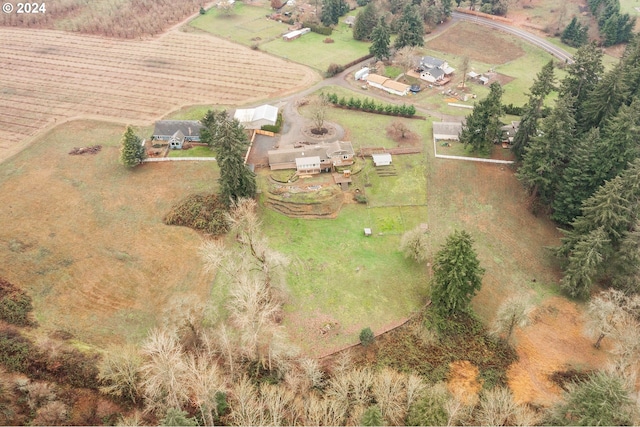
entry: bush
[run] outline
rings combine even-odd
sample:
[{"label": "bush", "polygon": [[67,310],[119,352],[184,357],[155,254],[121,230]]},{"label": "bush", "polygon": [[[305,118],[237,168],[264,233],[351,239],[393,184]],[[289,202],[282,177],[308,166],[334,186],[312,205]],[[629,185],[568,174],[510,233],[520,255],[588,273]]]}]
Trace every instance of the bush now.
[{"label": "bush", "polygon": [[366,347],[373,343],[375,339],[375,336],[373,332],[370,327],[365,327],[367,328],[362,329],[359,336],[360,342],[362,345]]},{"label": "bush", "polygon": [[32,326],[34,322],[29,319],[29,314],[33,309],[31,298],[23,291],[0,277],[0,319],[12,324],[19,326]]},{"label": "bush", "polygon": [[359,193],[355,195],[355,198],[356,202],[363,204],[366,204],[368,201],[367,197],[363,194],[361,193]]},{"label": "bush", "polygon": [[514,106],[513,103],[511,103],[507,105],[503,105],[503,110],[506,114],[522,116],[523,114],[523,107]]},{"label": "bush", "polygon": [[332,34],[332,28],[330,27],[326,27],[320,24],[308,21],[307,22],[303,22],[302,26],[310,28],[311,31],[319,34],[328,36]]},{"label": "bush", "polygon": [[200,14],[201,15],[205,15],[206,13],[206,9],[205,11],[204,7],[201,7],[199,12]]},{"label": "bush", "polygon": [[0,363],[10,372],[16,372],[27,373],[32,363],[32,358],[38,353],[30,340],[22,336],[17,330],[11,329],[0,331]]},{"label": "bush", "polygon": [[344,70],[344,68],[337,64],[333,63],[328,66],[326,73],[327,78],[328,77],[332,77],[338,74]]},{"label": "bush", "polygon": [[227,210],[225,205],[216,194],[202,195],[195,194],[188,197],[184,201],[173,207],[163,220],[166,225],[171,225],[184,226],[216,235],[220,235],[226,233],[229,227],[225,217]]}]

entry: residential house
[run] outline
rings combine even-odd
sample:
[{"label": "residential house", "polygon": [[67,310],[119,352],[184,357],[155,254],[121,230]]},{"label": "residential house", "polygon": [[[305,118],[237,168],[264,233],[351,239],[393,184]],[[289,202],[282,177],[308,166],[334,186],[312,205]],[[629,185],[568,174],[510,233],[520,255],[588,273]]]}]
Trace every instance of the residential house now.
[{"label": "residential house", "polygon": [[418,70],[420,74],[420,78],[431,83],[439,83],[443,84],[449,81],[448,78],[455,70],[454,68],[450,67],[448,63],[444,60],[429,56],[425,56],[421,58]]},{"label": "residential house", "polygon": [[384,76],[376,74],[368,74],[366,77],[366,81],[370,86],[378,88],[390,93],[395,94],[399,96],[405,96],[409,92],[410,86],[393,80]]},{"label": "residential house", "polygon": [[511,123],[507,125],[501,127],[502,135],[502,142],[507,142],[512,145],[516,133],[517,133],[520,123],[520,121],[511,121]]},{"label": "residential house", "polygon": [[182,149],[185,140],[185,136],[180,129],[174,133],[169,140],[169,148],[172,149]]},{"label": "residential house", "polygon": [[354,151],[351,142],[345,141],[338,141],[330,143],[324,143],[299,146],[268,151],[270,170],[295,169],[301,174],[318,173],[322,171],[329,171],[336,167],[352,165],[353,163]]},{"label": "residential house", "polygon": [[200,133],[203,126],[199,121],[187,120],[163,120],[155,123],[153,135],[153,140],[159,140],[168,141],[175,136],[178,131],[180,131],[184,137],[184,141],[189,142],[200,142]]},{"label": "residential house", "polygon": [[235,111],[234,118],[236,119],[247,129],[253,130],[260,129],[265,125],[276,125],[278,114],[278,108],[267,104],[255,108],[245,109],[238,109]]}]

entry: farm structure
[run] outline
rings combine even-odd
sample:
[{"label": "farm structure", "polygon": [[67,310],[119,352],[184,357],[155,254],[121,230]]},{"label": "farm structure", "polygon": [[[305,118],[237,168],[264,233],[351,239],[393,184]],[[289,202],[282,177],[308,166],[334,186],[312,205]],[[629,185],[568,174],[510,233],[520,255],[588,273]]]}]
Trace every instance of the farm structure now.
[{"label": "farm structure", "polygon": [[377,154],[373,153],[372,156],[373,162],[375,167],[384,166],[388,166],[392,164],[392,155],[388,153],[381,153]]},{"label": "farm structure", "polygon": [[354,150],[350,141],[336,141],[335,142],[296,146],[289,148],[268,151],[269,165],[271,170],[296,169],[298,174],[308,174],[319,173],[323,171],[329,172],[336,167],[353,165]]},{"label": "farm structure", "polygon": [[253,130],[260,129],[267,124],[272,126],[276,124],[278,115],[278,108],[267,104],[255,108],[245,109],[237,109],[234,114],[234,118],[238,120],[246,129]]},{"label": "farm structure", "polygon": [[292,31],[283,35],[283,40],[286,41],[291,41],[296,39],[300,37],[305,34],[309,33],[311,31],[310,28],[303,28],[301,29]]},{"label": "farm structure", "polygon": [[409,92],[410,86],[393,80],[389,78],[376,74],[367,74],[366,79],[367,83],[371,86],[399,96],[405,96]]},{"label": "farm structure", "polygon": [[0,28],[0,78],[2,82],[3,102],[0,106],[0,124],[4,131],[0,139],[0,158],[21,143],[49,126],[77,116],[88,116],[120,121],[139,126],[150,122],[185,105],[238,105],[295,92],[318,80],[317,74],[303,66],[239,46],[223,39],[215,39],[195,34],[176,31],[151,40],[115,40],[50,30],[34,30],[25,28]]},{"label": "farm structure", "polygon": [[477,82],[477,83],[482,85],[486,85],[490,82],[491,78],[482,74],[479,74],[473,71],[470,71],[467,75],[471,80]]},{"label": "farm structure", "polygon": [[458,141],[463,126],[462,122],[433,122],[433,137],[435,141],[441,140],[450,141]]},{"label": "farm structure", "polygon": [[366,80],[368,75],[369,75],[369,67],[364,67],[354,73],[354,79],[357,80]]},{"label": "farm structure", "polygon": [[176,139],[180,135],[183,141],[194,142],[200,142],[200,132],[202,128],[202,124],[198,121],[190,120],[165,120],[156,122],[153,133],[153,140],[171,141]]},{"label": "farm structure", "polygon": [[440,84],[444,84],[451,80],[449,76],[455,71],[446,61],[429,56],[425,56],[421,58],[417,71],[422,79],[431,83]]}]

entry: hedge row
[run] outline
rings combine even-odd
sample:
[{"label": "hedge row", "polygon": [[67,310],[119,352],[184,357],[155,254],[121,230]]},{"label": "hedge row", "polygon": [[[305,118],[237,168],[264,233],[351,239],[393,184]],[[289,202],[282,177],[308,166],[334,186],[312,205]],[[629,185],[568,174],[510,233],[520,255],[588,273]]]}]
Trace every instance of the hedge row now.
[{"label": "hedge row", "polygon": [[331,93],[326,96],[327,100],[334,105],[351,109],[380,114],[403,116],[408,117],[413,117],[416,112],[415,106],[411,105],[381,104],[383,103],[378,104],[373,100],[366,98],[362,100],[352,97],[347,100],[345,97],[338,98],[337,94]]},{"label": "hedge row", "polygon": [[326,73],[326,77],[332,77],[348,68],[361,62],[369,59],[373,58],[373,54],[369,54],[362,57],[356,59],[346,64],[342,65],[331,63],[328,67]]},{"label": "hedge row", "polygon": [[277,118],[276,124],[274,125],[262,125],[261,130],[277,133],[279,133],[281,129],[283,122],[283,117],[281,112],[279,112]]},{"label": "hedge row", "polygon": [[303,28],[310,28],[311,31],[319,34],[326,35],[328,35],[327,36],[332,34],[332,28],[330,27],[326,27],[322,25],[312,22],[307,21],[302,24]]}]

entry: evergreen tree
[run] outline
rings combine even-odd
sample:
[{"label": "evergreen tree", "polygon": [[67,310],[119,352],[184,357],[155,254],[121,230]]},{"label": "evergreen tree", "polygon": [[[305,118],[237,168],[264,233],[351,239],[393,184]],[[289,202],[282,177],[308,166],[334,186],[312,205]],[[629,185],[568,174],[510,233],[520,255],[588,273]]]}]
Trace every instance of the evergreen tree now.
[{"label": "evergreen tree", "polygon": [[142,144],[142,140],[135,134],[131,126],[128,126],[122,137],[120,152],[120,162],[125,166],[132,168],[142,163],[146,156],[145,148]]},{"label": "evergreen tree", "polygon": [[322,10],[320,19],[323,25],[330,26],[338,24],[339,18],[345,14],[350,9],[344,0],[323,0]]},{"label": "evergreen tree", "polygon": [[377,12],[374,3],[369,3],[357,14],[353,30],[353,38],[360,41],[369,40],[378,20]]},{"label": "evergreen tree", "polygon": [[411,4],[407,4],[403,9],[403,13],[398,23],[398,33],[394,45],[395,49],[400,49],[406,46],[424,46],[424,28],[418,12],[417,7]]},{"label": "evergreen tree", "polygon": [[525,150],[531,140],[537,133],[538,121],[541,117],[545,99],[555,87],[555,81],[553,59],[544,65],[537,75],[530,89],[529,100],[524,109],[524,113],[521,119],[520,125],[515,135],[512,149],[518,159],[521,160]]},{"label": "evergreen tree", "polygon": [[573,47],[579,47],[587,43],[588,39],[588,27],[583,25],[578,21],[576,17],[574,17],[563,32],[561,36],[561,40],[566,44]]},{"label": "evergreen tree", "polygon": [[572,154],[575,142],[575,121],[571,107],[575,103],[572,97],[566,97],[557,99],[556,105],[551,114],[541,122],[541,134],[533,138],[530,144],[525,150],[521,167],[518,171],[517,176],[528,190],[545,205],[551,205],[561,181],[564,170]]},{"label": "evergreen tree", "polygon": [[[625,280],[630,276],[637,276],[640,267],[637,254],[631,253],[638,244],[637,234],[638,216],[640,212],[640,159],[636,159],[618,176],[602,185],[589,199],[585,200],[582,206],[582,214],[573,221],[571,230],[566,232],[557,253],[567,258],[568,262],[562,284],[563,288],[570,294],[576,296],[587,296],[592,283],[605,276],[614,284],[619,277]],[[619,270],[620,260],[625,260],[626,267],[623,272]],[[588,250],[590,246],[596,248],[596,252]]]},{"label": "evergreen tree", "polygon": [[[212,146],[216,153],[216,160],[220,168],[220,196],[228,205],[241,198],[251,198],[255,196],[256,188],[255,174],[245,165],[244,158],[249,142],[244,129],[236,119],[232,119],[224,112],[214,113],[210,111],[201,122],[207,126],[203,132],[206,141]],[[213,116],[216,120],[211,120]]]},{"label": "evergreen tree", "polygon": [[562,176],[553,203],[552,219],[562,224],[568,224],[580,214],[583,201],[590,197],[605,180],[608,173],[602,154],[602,150],[607,143],[600,137],[600,132],[598,128],[594,128],[589,133],[579,140]]},{"label": "evergreen tree", "polygon": [[452,14],[452,0],[441,0],[441,6],[444,17],[447,18],[451,16]]},{"label": "evergreen tree", "polygon": [[361,419],[361,425],[371,427],[377,426],[381,426],[384,424],[383,421],[382,413],[380,409],[376,404],[367,408],[364,412]]},{"label": "evergreen tree", "polygon": [[602,62],[603,51],[594,44],[590,43],[579,48],[573,56],[574,62],[568,65],[565,69],[567,73],[560,86],[559,93],[559,98],[566,98],[571,97],[574,101],[572,108],[575,112],[575,119],[581,122],[580,120],[582,109],[582,105],[587,98],[589,93],[597,84],[603,72],[604,68]]},{"label": "evergreen tree", "polygon": [[372,43],[368,51],[378,60],[383,60],[390,57],[390,32],[388,27],[385,22],[384,17],[380,17],[378,24],[376,25],[371,34]]},{"label": "evergreen tree", "polygon": [[198,421],[194,418],[189,418],[187,413],[179,409],[170,408],[167,412],[164,418],[161,420],[162,426],[198,426]]},{"label": "evergreen tree", "polygon": [[622,67],[618,66],[607,73],[603,77],[589,94],[588,98],[584,101],[581,119],[582,119],[581,128],[586,130],[592,127],[599,127],[605,121],[616,114],[626,97],[626,88],[623,81],[620,77]]},{"label": "evergreen tree", "polygon": [[629,163],[640,156],[640,146],[637,141],[640,141],[640,96],[633,99],[629,106],[623,105],[618,111],[617,115],[605,124],[603,131],[605,143],[602,146],[600,160],[606,173],[605,179],[612,179],[623,171]]},{"label": "evergreen tree", "polygon": [[432,293],[431,297],[435,310],[443,317],[467,311],[470,301],[481,287],[484,270],[480,265],[473,247],[473,241],[470,235],[464,231],[456,231],[447,238],[441,250],[436,254],[433,269]]},{"label": "evergreen tree", "polygon": [[501,127],[500,118],[503,112],[501,99],[503,91],[499,83],[495,82],[490,85],[490,94],[476,105],[471,115],[467,117],[466,124],[463,126],[460,137],[460,142],[471,147],[472,151],[482,153],[486,153],[490,152],[492,146],[499,138],[501,134]]},{"label": "evergreen tree", "polygon": [[638,415],[638,410],[631,396],[632,392],[621,378],[613,374],[602,372],[594,372],[586,380],[570,385],[564,399],[553,408],[553,414],[552,425],[604,426],[615,426],[632,425]]}]

